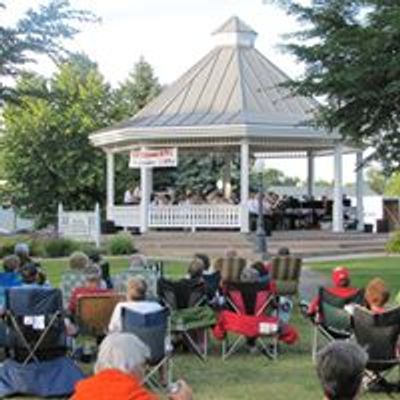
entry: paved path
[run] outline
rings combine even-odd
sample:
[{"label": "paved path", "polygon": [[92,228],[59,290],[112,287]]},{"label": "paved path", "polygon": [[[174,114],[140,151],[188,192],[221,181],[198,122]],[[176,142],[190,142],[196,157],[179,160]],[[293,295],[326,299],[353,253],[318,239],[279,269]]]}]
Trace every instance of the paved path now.
[{"label": "paved path", "polygon": [[317,293],[319,286],[325,286],[329,285],[329,278],[325,275],[319,272],[312,270],[307,267],[302,269],[300,282],[299,285],[299,290],[300,300],[310,301]]}]

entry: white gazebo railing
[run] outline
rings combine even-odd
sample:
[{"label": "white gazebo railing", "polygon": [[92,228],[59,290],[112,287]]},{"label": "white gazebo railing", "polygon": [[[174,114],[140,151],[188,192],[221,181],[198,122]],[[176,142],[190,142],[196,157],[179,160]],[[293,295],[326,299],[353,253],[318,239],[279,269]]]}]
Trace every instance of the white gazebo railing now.
[{"label": "white gazebo railing", "polygon": [[[190,228],[194,230],[197,228],[240,228],[240,211],[241,207],[238,205],[173,205],[171,206],[150,206],[148,219],[150,228]],[[108,209],[108,219],[113,220],[116,225],[126,228],[131,227],[138,227],[141,225],[140,208],[139,204],[129,206],[114,206]]]},{"label": "white gazebo railing", "polygon": [[121,206],[112,206],[107,209],[107,219],[113,221],[117,227],[118,226],[125,228],[136,227],[140,227],[141,222],[140,213],[140,205],[123,205]]}]

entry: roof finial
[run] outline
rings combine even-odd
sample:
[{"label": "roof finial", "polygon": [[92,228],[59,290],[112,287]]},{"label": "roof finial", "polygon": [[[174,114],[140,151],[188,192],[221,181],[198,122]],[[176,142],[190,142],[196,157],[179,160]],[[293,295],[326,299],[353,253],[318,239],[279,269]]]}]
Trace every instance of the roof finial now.
[{"label": "roof finial", "polygon": [[257,33],[237,16],[232,16],[219,28],[213,32],[213,35],[216,35],[217,43],[218,45],[233,46],[254,47],[254,43],[257,36]]}]

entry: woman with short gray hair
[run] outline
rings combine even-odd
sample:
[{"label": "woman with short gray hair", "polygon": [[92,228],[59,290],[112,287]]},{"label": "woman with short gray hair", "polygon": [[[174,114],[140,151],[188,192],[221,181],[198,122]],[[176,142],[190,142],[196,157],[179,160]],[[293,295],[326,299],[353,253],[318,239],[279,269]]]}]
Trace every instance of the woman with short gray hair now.
[{"label": "woman with short gray hair", "polygon": [[[101,344],[98,355],[98,358],[94,368],[96,374],[76,384],[75,393],[70,400],[91,400],[95,399],[112,400],[116,399],[121,400],[158,400],[158,397],[145,388],[142,381],[144,376],[146,361],[150,355],[149,349],[141,340],[131,333],[112,333],[105,338]],[[168,397],[171,400],[192,400],[191,390],[185,382],[180,381],[178,391]]]},{"label": "woman with short gray hair", "polygon": [[363,375],[368,359],[368,355],[358,344],[339,340],[330,343],[317,354],[317,374],[321,383],[325,396],[325,400],[354,400],[358,398],[362,381]]}]

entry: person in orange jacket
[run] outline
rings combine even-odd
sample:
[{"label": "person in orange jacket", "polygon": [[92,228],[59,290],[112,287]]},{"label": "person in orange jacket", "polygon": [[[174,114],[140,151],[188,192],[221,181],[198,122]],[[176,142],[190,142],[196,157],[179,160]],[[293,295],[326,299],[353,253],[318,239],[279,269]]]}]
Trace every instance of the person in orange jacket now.
[{"label": "person in orange jacket", "polygon": [[[98,355],[98,358],[94,368],[96,374],[77,383],[74,393],[70,400],[92,400],[96,399],[107,400],[159,400],[159,397],[148,390],[144,387],[142,381],[144,374],[146,361],[150,355],[148,347],[132,333],[112,333],[105,338],[101,344]],[[192,392],[189,386],[183,381],[178,381],[178,390],[167,397],[171,400],[192,400]]]}]

